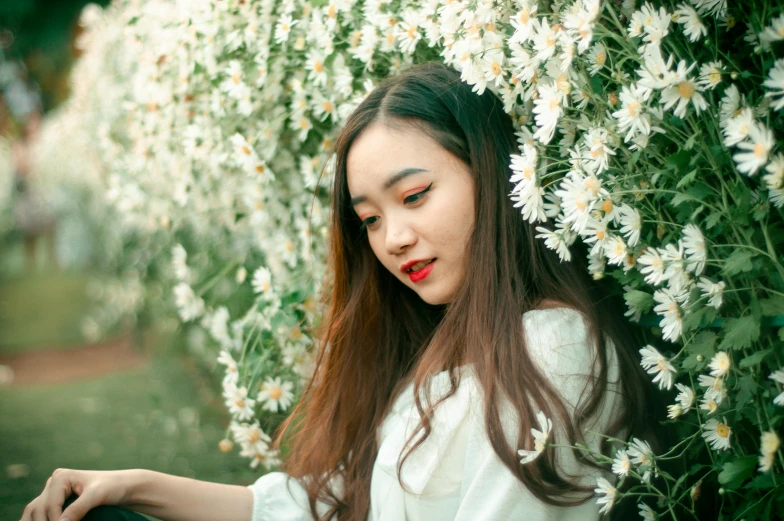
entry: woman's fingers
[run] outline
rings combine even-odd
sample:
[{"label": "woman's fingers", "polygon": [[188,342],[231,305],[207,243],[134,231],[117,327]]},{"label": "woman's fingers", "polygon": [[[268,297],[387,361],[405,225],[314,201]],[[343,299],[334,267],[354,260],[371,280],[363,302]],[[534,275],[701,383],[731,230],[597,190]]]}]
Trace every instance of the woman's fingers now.
[{"label": "woman's fingers", "polygon": [[52,521],[68,520],[69,521],[80,521],[94,507],[99,506],[93,497],[93,494],[88,490],[87,490],[81,495],[63,511],[61,517]]}]

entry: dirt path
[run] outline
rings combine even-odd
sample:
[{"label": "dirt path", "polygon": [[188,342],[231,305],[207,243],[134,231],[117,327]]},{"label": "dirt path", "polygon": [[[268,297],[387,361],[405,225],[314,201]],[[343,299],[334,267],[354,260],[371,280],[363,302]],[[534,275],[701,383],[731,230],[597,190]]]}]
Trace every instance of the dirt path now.
[{"label": "dirt path", "polygon": [[0,355],[0,365],[7,365],[14,371],[12,386],[60,383],[99,376],[144,366],[148,358],[134,346],[131,337],[123,337],[99,343],[88,345],[70,350],[44,350],[14,355]]}]

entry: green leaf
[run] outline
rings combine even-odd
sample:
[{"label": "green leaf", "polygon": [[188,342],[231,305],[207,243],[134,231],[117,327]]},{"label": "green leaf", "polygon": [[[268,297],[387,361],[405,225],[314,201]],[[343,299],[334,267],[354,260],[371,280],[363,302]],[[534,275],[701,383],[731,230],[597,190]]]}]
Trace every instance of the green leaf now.
[{"label": "green leaf", "polygon": [[714,212],[709,214],[704,223],[705,229],[709,230],[710,229],[716,226],[721,219],[722,214],[718,212]]},{"label": "green leaf", "polygon": [[741,360],[739,364],[739,368],[743,369],[751,367],[760,363],[771,351],[770,349],[766,350],[760,351],[748,356]]},{"label": "green leaf", "polygon": [[737,350],[750,347],[752,343],[759,339],[760,333],[760,321],[753,316],[748,316],[739,318],[729,318],[725,320],[722,329],[725,333],[724,338],[720,344],[718,349],[732,349]]},{"label": "green leaf", "polygon": [[784,296],[776,295],[770,298],[761,300],[760,301],[763,316],[769,316],[784,315]]},{"label": "green leaf", "polygon": [[724,464],[723,469],[718,476],[719,483],[723,485],[727,488],[733,489],[739,487],[747,478],[751,476],[757,461],[757,456],[745,456]]},{"label": "green leaf", "polygon": [[653,301],[652,295],[646,292],[638,290],[632,290],[624,293],[624,300],[632,307],[639,310],[643,313],[647,313],[651,309]]},{"label": "green leaf", "polygon": [[774,485],[771,473],[765,473],[757,476],[743,487],[749,489],[769,489],[774,487]]},{"label": "green leaf", "polygon": [[752,374],[747,374],[738,379],[737,386],[738,391],[735,406],[739,411],[748,412],[753,413],[754,409],[749,407],[747,411],[743,408],[754,399],[758,387],[754,377]]},{"label": "green leaf", "polygon": [[671,201],[671,206],[676,207],[688,201],[696,200],[692,195],[685,193],[681,192],[676,194]]},{"label": "green leaf", "polygon": [[737,249],[726,259],[723,271],[724,275],[733,276],[739,273],[751,271],[753,267],[751,260],[756,254],[752,251],[745,249]]},{"label": "green leaf", "polygon": [[679,189],[690,184],[695,180],[697,173],[697,169],[694,169],[686,175],[681,178],[676,185],[676,188]]},{"label": "green leaf", "polygon": [[682,150],[670,156],[667,160],[667,164],[672,165],[675,169],[679,170],[687,165],[692,156],[692,154],[686,150]]},{"label": "green leaf", "polygon": [[696,336],[693,342],[686,345],[686,350],[690,355],[681,363],[684,370],[700,370],[704,368],[716,352],[714,348],[717,336],[714,332],[708,331],[704,331]]}]

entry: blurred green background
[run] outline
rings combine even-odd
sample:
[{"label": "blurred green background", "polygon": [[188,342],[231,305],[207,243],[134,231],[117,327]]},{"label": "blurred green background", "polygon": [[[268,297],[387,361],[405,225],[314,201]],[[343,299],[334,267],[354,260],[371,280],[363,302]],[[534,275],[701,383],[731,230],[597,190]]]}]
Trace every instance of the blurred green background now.
[{"label": "blurred green background", "polygon": [[[41,240],[33,260],[25,255],[21,234],[14,229],[0,238],[0,427],[0,520],[18,520],[25,505],[41,491],[49,475],[57,467],[92,469],[144,468],[223,483],[250,484],[261,472],[248,469],[248,461],[234,453],[224,454],[217,450],[229,420],[216,386],[216,376],[193,362],[185,353],[183,333],[173,327],[127,325],[98,349],[112,349],[117,342],[132,346],[138,363],[98,369],[78,378],[59,377],[49,369],[30,373],[30,364],[47,362],[48,358],[65,355],[63,367],[87,344],[80,326],[82,317],[89,312],[88,284],[92,274],[90,265],[68,270],[58,269],[53,248]],[[68,97],[68,73],[75,57],[73,42],[77,31],[77,16],[86,2],[82,0],[0,0],[0,43],[4,58],[24,62],[31,80],[39,86],[45,113]],[[10,369],[27,367],[26,379],[11,379]]]}]

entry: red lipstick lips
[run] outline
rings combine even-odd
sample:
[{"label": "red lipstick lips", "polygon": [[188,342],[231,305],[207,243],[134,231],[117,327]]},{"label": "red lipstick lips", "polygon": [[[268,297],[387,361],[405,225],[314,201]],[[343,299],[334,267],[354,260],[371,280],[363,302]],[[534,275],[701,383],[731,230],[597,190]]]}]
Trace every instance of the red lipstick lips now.
[{"label": "red lipstick lips", "polygon": [[[432,271],[436,259],[420,259],[418,260],[413,260],[406,263],[400,268],[402,273],[408,273],[410,280],[415,283],[425,279]],[[415,271],[409,271],[413,266],[423,262],[428,263]]]}]

